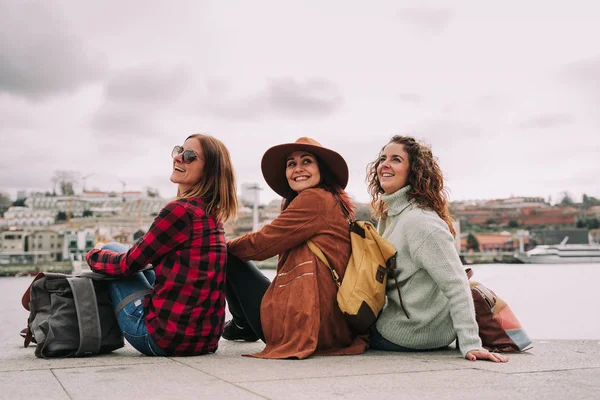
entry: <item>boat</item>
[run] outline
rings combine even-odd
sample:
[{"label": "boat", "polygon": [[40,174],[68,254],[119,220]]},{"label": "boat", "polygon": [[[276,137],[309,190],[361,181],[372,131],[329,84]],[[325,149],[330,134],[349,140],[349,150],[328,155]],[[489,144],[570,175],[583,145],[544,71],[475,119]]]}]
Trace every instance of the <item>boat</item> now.
[{"label": "boat", "polygon": [[567,244],[568,236],[559,244],[555,245],[539,245],[528,251],[523,253],[517,253],[513,256],[524,263],[539,264],[555,264],[578,263],[600,263],[600,245],[595,243],[583,244]]}]

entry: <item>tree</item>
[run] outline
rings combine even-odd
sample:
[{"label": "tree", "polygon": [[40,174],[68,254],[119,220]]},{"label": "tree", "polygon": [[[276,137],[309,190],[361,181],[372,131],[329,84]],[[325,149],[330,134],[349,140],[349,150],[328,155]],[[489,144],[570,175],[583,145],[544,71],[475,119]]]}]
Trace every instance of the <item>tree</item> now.
[{"label": "tree", "polygon": [[84,217],[93,216],[93,212],[90,210],[84,210],[82,216]]},{"label": "tree", "polygon": [[4,213],[13,203],[10,198],[10,196],[8,193],[0,192],[0,217],[2,217]]},{"label": "tree", "polygon": [[25,199],[17,199],[12,205],[15,207],[24,207],[26,206],[25,201]]},{"label": "tree", "polygon": [[600,205],[600,200],[596,198],[591,196],[586,196],[588,195],[584,194],[583,195],[582,207],[585,209],[598,205]]},{"label": "tree", "polygon": [[598,229],[600,228],[600,221],[599,219],[594,217],[589,217],[591,218],[587,218],[583,219],[583,218],[577,220],[576,225],[577,228]]},{"label": "tree", "polygon": [[467,251],[472,250],[476,252],[480,252],[479,243],[476,237],[476,236],[471,233],[469,233],[467,237],[467,242],[466,247]]},{"label": "tree", "polygon": [[53,183],[53,193],[56,193],[56,186],[58,185],[61,194],[65,196],[69,196],[74,194],[74,186],[79,180],[79,173],[72,171],[55,171],[51,179]]},{"label": "tree", "polygon": [[60,185],[60,190],[62,195],[65,196],[70,196],[74,195],[73,184],[72,182],[61,182]]},{"label": "tree", "polygon": [[564,191],[563,193],[562,191],[562,199],[559,204],[562,206],[572,206],[575,204],[571,195],[568,191]]},{"label": "tree", "polygon": [[159,193],[158,189],[150,187],[146,187],[146,193],[147,197],[154,198],[159,197]]},{"label": "tree", "polygon": [[373,222],[373,219],[371,213],[371,209],[370,205],[360,204],[358,204],[355,211],[355,215],[357,220],[364,221],[369,221]]},{"label": "tree", "polygon": [[67,220],[67,216],[66,212],[62,211],[59,211],[56,216],[56,221],[65,221]]},{"label": "tree", "polygon": [[519,225],[517,221],[515,220],[510,220],[508,223],[508,227],[511,228],[517,228]]}]

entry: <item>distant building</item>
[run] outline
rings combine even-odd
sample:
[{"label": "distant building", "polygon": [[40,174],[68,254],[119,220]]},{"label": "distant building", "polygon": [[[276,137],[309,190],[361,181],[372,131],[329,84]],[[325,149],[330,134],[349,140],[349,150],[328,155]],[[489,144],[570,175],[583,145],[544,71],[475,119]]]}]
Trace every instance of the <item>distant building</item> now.
[{"label": "distant building", "polygon": [[124,193],[96,191],[86,191],[80,196],[48,196],[38,193],[29,196],[25,202],[28,207],[35,210],[47,210],[51,212],[55,215],[59,212],[69,213],[73,217],[80,217],[84,215],[84,211],[90,211],[95,215],[101,216],[106,215],[132,215],[144,217],[144,216],[155,215],[161,210],[168,201],[159,197],[147,197],[142,192],[136,191],[122,192]]},{"label": "distant building", "polygon": [[7,231],[0,231],[0,251],[5,252],[25,252],[25,240],[26,232],[22,230],[11,230]]},{"label": "distant building", "polygon": [[547,207],[550,205],[545,202],[544,197],[512,197],[505,199],[501,199],[489,200],[484,203],[483,207],[491,209],[514,208],[530,208]]},{"label": "distant building", "polygon": [[539,197],[512,197],[507,199],[499,199],[476,203],[468,202],[452,202],[450,209],[453,217],[469,224],[483,225],[484,224],[494,224],[502,226],[529,226],[552,225],[575,225],[579,212],[576,208],[561,206],[551,206],[545,202],[543,198]]},{"label": "distant building", "polygon": [[585,244],[589,243],[589,231],[586,229],[561,229],[551,230],[546,229],[542,230],[531,230],[531,237],[535,240],[537,244],[550,245],[560,244],[566,236],[568,238],[567,244]]},{"label": "distant building", "polygon": [[64,261],[65,260],[85,260],[85,256],[89,250],[93,249],[95,245],[95,230],[90,228],[83,229],[66,229],[63,234],[64,236],[62,251]]},{"label": "distant building", "polygon": [[63,257],[62,246],[63,248],[63,236],[52,230],[35,230],[26,235],[25,239],[24,248],[25,252],[44,252],[48,255],[39,261],[62,261]]},{"label": "distant building", "polygon": [[[515,242],[511,234],[506,232],[507,233],[485,233],[487,234],[480,233],[474,234],[479,244],[479,248],[481,252],[498,251],[515,251]],[[467,251],[467,238],[461,238],[461,251]]]},{"label": "distant building", "polygon": [[47,210],[37,210],[26,207],[10,207],[4,214],[4,219],[0,223],[0,228],[21,227],[29,227],[48,226],[54,223],[56,214]]},{"label": "distant building", "polygon": [[52,230],[34,230],[30,231],[18,230],[11,230],[0,232],[0,264],[32,264],[47,263],[62,260],[62,235]]}]

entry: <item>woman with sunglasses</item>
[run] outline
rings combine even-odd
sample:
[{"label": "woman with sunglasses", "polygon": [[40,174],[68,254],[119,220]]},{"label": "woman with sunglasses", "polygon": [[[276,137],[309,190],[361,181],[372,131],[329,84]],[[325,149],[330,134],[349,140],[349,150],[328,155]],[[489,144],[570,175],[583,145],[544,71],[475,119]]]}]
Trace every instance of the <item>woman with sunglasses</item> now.
[{"label": "woman with sunglasses", "polygon": [[[233,319],[226,325],[223,335],[224,339],[250,341],[263,340],[266,344],[264,350],[252,356],[263,358],[292,358],[303,359],[313,355],[332,355],[359,354],[365,351],[366,343],[351,330],[336,301],[337,287],[329,269],[310,249],[306,242],[310,239],[322,252],[342,279],[350,256],[350,228],[347,213],[353,214],[354,207],[344,189],[348,181],[348,167],[341,155],[320,145],[316,140],[304,137],[294,142],[271,147],[262,158],[262,173],[268,185],[283,198],[279,216],[259,230],[228,242],[227,284],[226,289],[227,300]],[[264,260],[279,254],[276,277],[271,283],[250,260]]]},{"label": "woman with sunglasses", "polygon": [[[223,329],[225,310],[225,280],[226,244],[222,222],[236,215],[237,207],[234,174],[228,151],[222,142],[210,136],[196,134],[188,137],[182,146],[176,146],[172,152],[173,162],[170,180],[178,186],[176,199],[170,202],[162,209],[145,235],[129,249],[117,243],[99,244],[86,255],[91,270],[120,278],[110,283],[110,292],[120,327],[127,341],[135,348],[146,355],[167,356],[179,356],[200,355],[215,352]],[[153,269],[144,269],[152,263]]]}]

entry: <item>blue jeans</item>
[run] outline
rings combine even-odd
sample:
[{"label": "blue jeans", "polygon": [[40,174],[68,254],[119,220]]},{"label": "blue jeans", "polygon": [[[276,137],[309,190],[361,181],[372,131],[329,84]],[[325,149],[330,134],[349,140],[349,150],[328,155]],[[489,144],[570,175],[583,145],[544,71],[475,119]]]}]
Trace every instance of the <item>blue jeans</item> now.
[{"label": "blue jeans", "polygon": [[447,346],[431,349],[413,349],[401,346],[394,343],[388,340],[382,336],[380,332],[376,328],[374,324],[370,330],[370,349],[387,351],[408,352],[418,352],[429,351],[442,350],[447,349]]},{"label": "blue jeans", "polygon": [[[137,350],[145,355],[154,356],[166,356],[165,352],[155,344],[147,330],[145,322],[144,303],[144,296],[131,299],[116,315],[119,326],[126,340]],[[151,290],[155,280],[155,272],[152,270],[146,270],[135,274],[129,277],[121,278],[110,282],[109,286],[109,290],[112,302],[115,309],[124,298],[136,292],[147,289]],[[119,243],[111,242],[106,245],[102,248],[116,252],[123,253],[127,251],[127,247]]]}]

